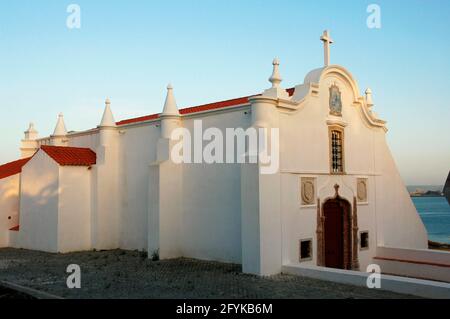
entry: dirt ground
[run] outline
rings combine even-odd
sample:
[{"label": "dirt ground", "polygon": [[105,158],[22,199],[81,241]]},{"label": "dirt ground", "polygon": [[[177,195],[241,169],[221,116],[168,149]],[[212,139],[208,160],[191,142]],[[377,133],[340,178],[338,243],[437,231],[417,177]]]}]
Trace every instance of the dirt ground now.
[{"label": "dirt ground", "polygon": [[[289,275],[281,275],[265,278],[243,274],[239,265],[200,261],[189,259],[179,259],[160,261],[150,261],[143,252],[121,250],[62,254],[54,254],[6,248],[0,250],[0,281],[5,281],[66,298],[131,298],[135,299],[148,298],[190,299],[207,298],[242,298],[246,299],[273,298],[281,299],[340,298],[410,298],[412,297],[384,291],[351,286]],[[81,268],[81,289],[68,289],[66,284],[67,276],[66,269],[69,264],[78,264]]]}]

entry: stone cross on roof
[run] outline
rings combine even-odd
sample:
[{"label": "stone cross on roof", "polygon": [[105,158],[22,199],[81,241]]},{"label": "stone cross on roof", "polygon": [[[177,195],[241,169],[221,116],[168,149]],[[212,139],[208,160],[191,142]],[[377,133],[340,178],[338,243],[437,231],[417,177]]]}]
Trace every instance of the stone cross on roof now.
[{"label": "stone cross on roof", "polygon": [[334,41],[331,38],[327,29],[323,32],[323,34],[320,39],[320,40],[324,42],[324,63],[325,67],[329,66],[330,62],[330,43],[331,45]]}]

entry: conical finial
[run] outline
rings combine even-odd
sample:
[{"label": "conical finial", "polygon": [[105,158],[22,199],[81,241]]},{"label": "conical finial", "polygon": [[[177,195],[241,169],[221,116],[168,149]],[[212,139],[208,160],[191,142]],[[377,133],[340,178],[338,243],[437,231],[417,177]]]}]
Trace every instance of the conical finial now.
[{"label": "conical finial", "polygon": [[173,92],[173,86],[170,84],[168,84],[167,89],[167,94],[162,114],[160,115],[167,115],[178,116],[180,115],[175,98]]},{"label": "conical finial", "polygon": [[116,123],[110,106],[111,104],[111,102],[109,98],[106,98],[105,103],[105,107],[102,119],[100,124],[99,127],[115,127],[116,125]]},{"label": "conical finial", "polygon": [[273,67],[273,71],[272,75],[269,79],[269,80],[272,84],[272,88],[278,88],[280,84],[282,81],[282,79],[279,72],[279,65],[280,63],[278,58],[274,58],[273,63],[272,61]]},{"label": "conical finial", "polygon": [[62,113],[61,112],[58,116],[58,120],[54,131],[53,136],[63,136],[67,134],[67,130],[64,121],[64,117]]},{"label": "conical finial", "polygon": [[369,88],[367,88],[365,92],[366,98],[366,103],[368,107],[371,107],[375,104],[373,103],[372,90]]}]

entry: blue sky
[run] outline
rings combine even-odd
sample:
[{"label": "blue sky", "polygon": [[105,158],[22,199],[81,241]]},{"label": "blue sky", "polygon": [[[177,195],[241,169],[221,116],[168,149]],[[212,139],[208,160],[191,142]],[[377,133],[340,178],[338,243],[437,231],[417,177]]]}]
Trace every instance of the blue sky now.
[{"label": "blue sky", "polygon": [[[0,87],[1,144],[0,163],[17,159],[20,140],[28,122],[34,121],[42,137],[52,132],[59,112],[63,112],[69,130],[83,130],[96,126],[100,120],[105,97],[110,96],[116,120],[159,112],[163,106],[167,82],[173,83],[179,107],[184,107],[257,93],[267,87],[273,57],[280,57],[284,88],[301,83],[307,72],[323,64],[322,43],[318,40],[324,29],[330,29],[335,42],[332,48],[331,63],[343,65],[351,71],[363,89],[370,86],[374,92],[375,110],[389,125],[388,141],[405,182],[409,184],[443,184],[450,167],[450,42],[447,37],[450,26],[450,0],[331,1],[197,0],[172,1],[104,0],[1,0],[0,5]],[[81,29],[66,28],[67,6],[73,2],[81,6]],[[381,9],[381,29],[370,29],[366,27],[367,5],[377,3]]]}]

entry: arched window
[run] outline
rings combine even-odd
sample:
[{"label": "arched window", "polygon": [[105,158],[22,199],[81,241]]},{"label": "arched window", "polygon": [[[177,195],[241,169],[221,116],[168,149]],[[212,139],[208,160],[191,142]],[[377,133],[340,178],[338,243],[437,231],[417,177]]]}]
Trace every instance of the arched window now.
[{"label": "arched window", "polygon": [[330,156],[331,174],[344,174],[344,132],[342,128],[338,127],[330,127]]}]

